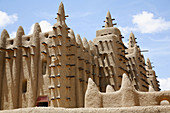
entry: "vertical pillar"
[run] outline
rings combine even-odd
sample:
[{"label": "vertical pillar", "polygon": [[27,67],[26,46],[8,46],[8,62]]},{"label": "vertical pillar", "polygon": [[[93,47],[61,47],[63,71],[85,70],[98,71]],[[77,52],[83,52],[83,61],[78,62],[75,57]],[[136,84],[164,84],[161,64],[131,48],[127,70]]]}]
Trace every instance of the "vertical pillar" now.
[{"label": "vertical pillar", "polygon": [[15,42],[14,41],[14,46],[13,51],[14,49],[13,62],[13,68],[12,66],[13,70],[12,68],[13,72],[12,71],[13,75],[13,78],[12,76],[13,82],[12,90],[13,98],[14,108],[19,108],[19,96],[20,98],[19,94],[19,90],[22,90],[20,89],[19,88],[20,78],[21,74],[20,76],[21,72],[21,67],[22,59],[21,61],[22,57],[22,52],[21,48],[19,48],[22,44],[22,35],[24,35],[24,31],[22,27],[20,26],[18,29]]}]

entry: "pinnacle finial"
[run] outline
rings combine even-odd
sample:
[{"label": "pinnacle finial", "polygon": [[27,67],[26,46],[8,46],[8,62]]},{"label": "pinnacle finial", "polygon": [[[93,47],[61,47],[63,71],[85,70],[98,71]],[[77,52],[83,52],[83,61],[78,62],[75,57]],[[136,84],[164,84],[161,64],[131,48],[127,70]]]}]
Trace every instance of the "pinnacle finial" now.
[{"label": "pinnacle finial", "polygon": [[6,41],[8,37],[9,39],[9,35],[6,29],[4,29],[1,34],[0,43],[0,48],[5,48],[6,44]]},{"label": "pinnacle finial", "polygon": [[35,23],[34,28],[34,32],[41,32],[41,28],[39,24],[40,23]]},{"label": "pinnacle finial", "polygon": [[65,21],[65,12],[63,3],[61,2],[58,9],[57,18],[57,22],[64,21]]},{"label": "pinnacle finial", "polygon": [[151,63],[149,58],[147,58],[147,67],[148,69],[152,69]]},{"label": "pinnacle finial", "polygon": [[79,34],[77,34],[76,39],[77,44],[81,45],[82,47],[83,45],[81,38]]},{"label": "pinnacle finial", "polygon": [[106,17],[105,23],[105,27],[113,27],[112,20],[111,16],[110,11],[108,11]]},{"label": "pinnacle finial", "polygon": [[83,44],[84,48],[88,49],[89,47],[89,45],[87,40],[84,36],[83,40]]},{"label": "pinnacle finial", "polygon": [[75,36],[74,33],[74,32],[71,28],[70,30],[70,35]]},{"label": "pinnacle finial", "polygon": [[92,51],[96,50],[95,49],[94,43],[90,40],[89,42],[90,50]]},{"label": "pinnacle finial", "polygon": [[18,31],[17,29],[17,34],[25,35],[24,30],[22,26],[19,26]]},{"label": "pinnacle finial", "polygon": [[135,36],[134,36],[133,32],[130,33],[129,42],[129,47],[127,48],[131,48],[135,46],[136,44]]},{"label": "pinnacle finial", "polygon": [[24,30],[22,26],[19,26],[19,27],[16,34],[16,41],[14,43],[15,46],[20,46],[22,42],[22,38],[21,40],[23,34],[24,35],[25,35]]}]

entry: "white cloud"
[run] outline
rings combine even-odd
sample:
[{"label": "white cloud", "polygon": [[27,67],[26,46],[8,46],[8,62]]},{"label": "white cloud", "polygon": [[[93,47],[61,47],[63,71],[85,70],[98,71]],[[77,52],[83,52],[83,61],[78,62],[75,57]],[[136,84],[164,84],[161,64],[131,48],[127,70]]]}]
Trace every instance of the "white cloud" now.
[{"label": "white cloud", "polygon": [[12,24],[18,20],[18,18],[16,14],[10,15],[9,15],[5,12],[0,11],[0,27],[4,27],[9,24]]},{"label": "white cloud", "polygon": [[129,27],[118,27],[120,30],[123,36],[126,36],[127,35],[131,32],[137,31],[137,28]]},{"label": "white cloud", "polygon": [[[41,26],[41,31],[44,32],[46,32],[52,30],[52,25],[48,22],[44,20],[40,22],[39,21],[40,28]],[[30,29],[29,34],[32,34],[34,29],[34,24],[33,24]]]},{"label": "white cloud", "polygon": [[170,78],[158,78],[159,83],[160,81],[160,86],[161,90],[170,90]]},{"label": "white cloud", "polygon": [[145,34],[143,33],[155,33],[170,29],[170,21],[166,21],[165,19],[161,17],[155,18],[154,14],[149,12],[144,11],[141,13],[137,14],[133,16],[131,17],[133,17],[132,22],[134,26],[135,27],[127,27],[129,26],[123,27],[119,27],[122,32],[123,36],[124,35],[130,34],[131,30],[132,32],[135,31]]},{"label": "white cloud", "polygon": [[151,33],[160,32],[166,30],[168,30],[170,27],[170,21],[164,21],[166,20],[160,17],[158,18],[154,18],[154,14],[153,13],[149,13],[149,12],[144,11],[141,13],[133,16],[133,21],[132,19],[133,24],[135,24],[136,25],[138,30],[142,33]]}]

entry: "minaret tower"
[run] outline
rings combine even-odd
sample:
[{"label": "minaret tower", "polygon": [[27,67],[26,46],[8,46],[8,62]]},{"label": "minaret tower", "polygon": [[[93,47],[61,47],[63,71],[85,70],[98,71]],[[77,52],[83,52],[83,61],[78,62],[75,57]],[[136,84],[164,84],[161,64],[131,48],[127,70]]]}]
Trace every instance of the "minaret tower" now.
[{"label": "minaret tower", "polygon": [[127,66],[128,64],[129,75],[131,79],[133,82],[133,84],[137,90],[142,91],[146,91],[144,92],[148,91],[149,87],[148,88],[149,83],[147,81],[146,71],[145,66],[146,65],[145,62],[144,57],[141,53],[141,51],[139,47],[140,46],[137,46],[136,38],[135,37],[133,33],[131,31],[129,39],[129,44],[128,49],[126,49],[127,54],[126,57],[128,58],[128,62]]},{"label": "minaret tower", "polygon": [[126,64],[127,60],[125,56],[125,47],[122,41],[122,36],[120,30],[117,28],[113,26],[117,24],[113,24],[112,21],[116,19],[112,19],[111,16],[110,12],[108,11],[106,16],[105,23],[104,29],[96,31],[96,38],[94,39],[94,43],[97,48],[97,49],[99,56],[98,61],[99,59],[100,81],[100,89],[101,91],[105,91],[107,85],[111,85],[115,90],[118,90],[121,86],[121,82],[122,76],[120,76],[124,73],[127,73],[128,75],[128,72],[126,68]]},{"label": "minaret tower", "polygon": [[157,79],[156,73],[155,72],[152,68],[152,66],[149,58],[147,58],[147,63],[146,67],[147,73],[146,72],[148,79],[148,81],[152,90],[156,91],[160,91],[159,85],[159,81]]}]

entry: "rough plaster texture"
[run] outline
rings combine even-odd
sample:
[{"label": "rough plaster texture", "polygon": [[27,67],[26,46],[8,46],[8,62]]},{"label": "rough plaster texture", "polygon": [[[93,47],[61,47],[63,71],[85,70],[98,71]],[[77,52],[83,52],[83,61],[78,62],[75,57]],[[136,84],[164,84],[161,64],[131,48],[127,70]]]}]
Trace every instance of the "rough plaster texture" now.
[{"label": "rough plaster texture", "polygon": [[69,108],[56,108],[52,107],[44,108],[46,107],[38,108],[37,107],[31,108],[24,108],[12,110],[6,110],[0,111],[0,113],[170,113],[170,106],[148,106],[142,107],[137,106],[133,107],[123,107],[119,108],[121,107],[113,108],[71,108],[73,109]]},{"label": "rough plaster texture", "polygon": [[[96,31],[96,37],[93,41],[89,41],[85,38],[82,39],[79,34],[75,35],[73,30],[68,27],[65,21],[66,17],[63,2],[60,3],[56,19],[57,21],[53,26],[53,30],[51,31],[42,33],[40,25],[37,23],[35,24],[33,34],[25,35],[23,28],[20,26],[17,31],[16,37],[11,39],[7,31],[3,30],[1,34],[0,43],[0,109],[4,110],[7,109],[12,109],[30,107],[35,107],[37,104],[37,98],[44,96],[48,96],[48,106],[55,107],[68,107],[72,108],[79,107],[84,107],[85,99],[85,93],[87,88],[88,78],[90,78],[96,83],[95,90],[91,92],[98,93],[98,90],[109,93],[121,89],[122,75],[124,72],[128,75],[136,89],[140,91],[158,91],[159,87],[155,72],[149,67],[144,67],[145,63],[144,59],[139,48],[134,41],[134,34],[130,34],[130,46],[127,48],[122,41],[123,36],[118,28],[114,27],[111,16],[109,10],[106,16],[104,29]],[[100,94],[99,96],[94,96],[95,99],[100,98]],[[154,89],[149,90],[149,85]],[[106,101],[110,101],[106,95]],[[95,103],[99,106],[103,106],[99,103]],[[133,57],[134,61],[130,61]]]},{"label": "rough plaster texture", "polygon": [[130,80],[128,75],[124,74],[123,73],[122,85],[120,89],[120,90],[112,92],[101,93],[97,88],[95,84],[92,79],[89,78],[89,81],[87,90],[85,96],[85,107],[88,108],[98,108],[105,107],[103,108],[112,107],[123,107],[140,106],[151,106],[160,105],[160,104],[162,100],[166,100],[170,102],[170,91],[151,92],[145,92],[137,91]]}]

